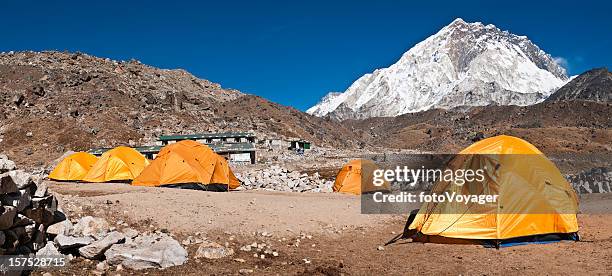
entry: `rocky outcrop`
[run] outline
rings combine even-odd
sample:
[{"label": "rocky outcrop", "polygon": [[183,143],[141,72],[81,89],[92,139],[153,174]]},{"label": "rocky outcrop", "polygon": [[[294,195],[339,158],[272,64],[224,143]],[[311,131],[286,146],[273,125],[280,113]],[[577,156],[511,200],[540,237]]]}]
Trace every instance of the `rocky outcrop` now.
[{"label": "rocky outcrop", "polygon": [[[357,138],[350,129],[344,127],[340,124],[309,115],[293,108],[273,103],[260,97],[244,94],[235,90],[223,88],[218,84],[197,78],[183,70],[165,70],[145,65],[137,61],[118,61],[91,56],[86,54],[47,51],[43,52],[18,52],[0,53],[0,148],[11,153],[12,159],[23,166],[40,167],[70,150],[79,151],[102,147],[114,147],[120,145],[154,145],[160,135],[234,131],[252,131],[261,139],[272,137],[300,138],[308,140],[317,145],[335,145],[350,146]],[[0,170],[7,164],[0,164]]]},{"label": "rocky outcrop", "polygon": [[593,193],[612,193],[612,171],[609,170],[609,168],[602,167],[598,168],[594,168],[590,170],[579,173],[579,174],[566,176],[569,181],[578,194]]},{"label": "rocky outcrop", "polygon": [[547,101],[564,101],[579,100],[601,102],[612,102],[612,73],[606,68],[596,68],[583,73],[576,77],[559,89],[548,98]]}]

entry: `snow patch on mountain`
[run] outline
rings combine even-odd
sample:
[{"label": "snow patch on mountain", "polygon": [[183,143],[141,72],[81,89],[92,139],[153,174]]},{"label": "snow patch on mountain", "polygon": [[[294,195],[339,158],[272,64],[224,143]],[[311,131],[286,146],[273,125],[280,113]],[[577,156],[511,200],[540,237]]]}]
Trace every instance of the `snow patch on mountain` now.
[{"label": "snow patch on mountain", "polygon": [[306,112],[318,116],[329,115],[338,119],[361,118],[380,116],[394,116],[436,108],[450,108],[458,106],[507,105],[531,105],[541,101],[567,82],[568,78],[564,68],[557,64],[554,59],[539,48],[524,36],[519,36],[501,30],[490,24],[474,23],[467,23],[461,19],[457,19],[437,33],[417,44],[403,55],[396,63],[386,68],[378,69],[359,78],[343,93],[330,93]]}]

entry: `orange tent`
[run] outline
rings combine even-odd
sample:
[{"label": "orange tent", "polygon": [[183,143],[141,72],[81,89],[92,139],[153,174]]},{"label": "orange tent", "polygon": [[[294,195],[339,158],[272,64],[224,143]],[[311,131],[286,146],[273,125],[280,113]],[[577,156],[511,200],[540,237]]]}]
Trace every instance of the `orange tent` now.
[{"label": "orange tent", "polygon": [[154,161],[132,182],[132,185],[143,186],[159,186],[181,184],[193,184],[197,183],[205,185],[225,185],[231,189],[235,189],[239,187],[240,183],[231,170],[227,161],[221,156],[217,154],[207,146],[191,140],[184,140],[177,143],[168,145],[161,149]]},{"label": "orange tent", "polygon": [[83,179],[99,158],[91,154],[84,152],[78,152],[73,154],[72,154],[62,160],[54,169],[49,175],[49,179],[64,181],[78,181]]},{"label": "orange tent", "polygon": [[148,159],[147,159],[135,149],[123,146],[119,146],[104,153],[94,165],[84,178],[83,181],[88,182],[101,182],[120,181],[131,180],[138,176],[149,163]]},{"label": "orange tent", "polygon": [[[384,181],[381,186],[375,186],[373,183],[373,177],[374,171],[379,167],[372,161],[363,159],[359,160],[352,160],[341,168],[337,175],[333,188],[334,192],[348,193],[350,194],[359,195],[363,193],[378,191],[387,191],[391,188],[388,182]],[[364,183],[362,186],[362,180]]]},{"label": "orange tent", "polygon": [[454,170],[484,170],[484,181],[466,182],[462,185],[457,185],[452,182],[440,180],[434,186],[432,192],[437,194],[452,193],[459,195],[497,195],[498,199],[494,202],[483,204],[444,201],[439,203],[424,202],[409,228],[435,240],[446,238],[460,239],[503,240],[549,234],[571,234],[579,231],[576,214],[578,209],[578,199],[573,189],[553,163],[544,156],[536,147],[521,139],[509,136],[497,136],[480,141],[466,148],[449,163],[448,168]]}]

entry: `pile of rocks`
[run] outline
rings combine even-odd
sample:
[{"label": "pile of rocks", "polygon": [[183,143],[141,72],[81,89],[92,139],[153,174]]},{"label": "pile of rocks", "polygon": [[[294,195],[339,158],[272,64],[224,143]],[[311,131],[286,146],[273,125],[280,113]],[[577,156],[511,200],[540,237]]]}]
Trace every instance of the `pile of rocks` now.
[{"label": "pile of rocks", "polygon": [[102,261],[102,265],[97,265],[103,270],[111,266],[123,267],[136,270],[151,268],[165,268],[185,263],[187,259],[187,252],[177,241],[167,234],[160,232],[141,234],[132,228],[128,228],[118,231],[102,218],[87,216],[80,219],[74,224],[68,220],[49,226],[47,233],[53,240],[47,243],[45,247],[36,253],[36,257],[63,256],[69,259],[78,256],[88,259]]},{"label": "pile of rocks", "polygon": [[604,167],[594,168],[590,170],[579,173],[580,174],[566,176],[566,177],[578,194],[591,193],[612,193],[612,173],[609,169]]},{"label": "pile of rocks", "polygon": [[184,264],[187,260],[188,253],[177,241],[167,234],[159,232],[141,234],[135,230],[128,227],[119,232],[104,219],[87,216],[80,219],[73,224],[59,208],[57,199],[47,191],[46,182],[42,181],[42,175],[33,175],[22,170],[16,170],[15,163],[8,159],[6,155],[0,154],[0,255],[25,255],[43,258],[54,258],[63,257],[67,261],[78,256],[89,259],[102,261],[98,267],[107,268],[114,265],[132,269],[163,268]]},{"label": "pile of rocks", "polygon": [[97,266],[103,269],[113,266],[123,267],[136,270],[152,268],[165,268],[186,263],[188,254],[186,250],[174,239],[170,236],[161,232],[148,233],[142,234],[131,228],[125,228],[119,231],[109,225],[107,221],[102,218],[84,216],[73,225],[69,219],[48,227],[47,233],[50,237],[54,237],[52,242],[48,242],[44,248],[37,253],[38,257],[63,255],[70,259],[75,255],[88,259],[99,260],[103,263]]},{"label": "pile of rocks", "polygon": [[37,251],[43,247],[47,241],[45,231],[46,227],[57,222],[65,219],[63,213],[57,210],[57,201],[55,197],[49,194],[41,175],[35,176],[22,170],[16,170],[15,163],[7,158],[5,154],[0,154],[0,255],[11,254],[30,254]]},{"label": "pile of rocks", "polygon": [[321,179],[318,173],[310,175],[296,171],[291,171],[276,165],[260,170],[253,170],[245,172],[241,174],[237,174],[237,176],[242,182],[241,186],[245,189],[256,189],[291,192],[332,192],[333,182],[329,180]]}]

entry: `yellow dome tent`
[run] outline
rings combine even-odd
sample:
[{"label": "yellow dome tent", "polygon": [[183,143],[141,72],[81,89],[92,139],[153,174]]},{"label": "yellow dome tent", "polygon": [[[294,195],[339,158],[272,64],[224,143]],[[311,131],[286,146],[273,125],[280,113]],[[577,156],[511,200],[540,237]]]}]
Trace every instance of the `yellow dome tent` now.
[{"label": "yellow dome tent", "polygon": [[462,186],[440,180],[434,185],[432,193],[441,194],[446,192],[467,195],[498,195],[496,202],[488,204],[476,204],[454,203],[446,201],[439,203],[424,203],[408,228],[416,232],[427,241],[444,241],[460,239],[477,240],[492,240],[498,242],[516,238],[535,237],[549,234],[574,235],[578,230],[577,217],[578,199],[573,189],[553,163],[544,156],[536,147],[521,139],[509,136],[498,136],[479,141],[460,152],[447,166],[451,169],[484,169],[485,175],[484,181],[467,182]]},{"label": "yellow dome tent", "polygon": [[99,182],[122,181],[131,180],[138,176],[149,163],[149,161],[139,152],[132,148],[123,146],[119,146],[104,153],[93,166],[84,178],[83,181],[88,182]]},{"label": "yellow dome tent", "polygon": [[[388,182],[385,181],[381,186],[373,186],[373,176],[374,170],[378,169],[378,167],[373,161],[362,159],[355,160],[352,160],[343,166],[338,173],[332,190],[335,192],[347,193],[357,195],[364,193],[379,191],[388,191],[390,186]],[[365,183],[363,191],[362,190],[362,177],[364,177]]]},{"label": "yellow dome tent", "polygon": [[79,181],[83,179],[99,158],[91,154],[84,152],[78,152],[70,155],[63,159],[54,169],[49,175],[49,179],[57,180],[62,181]]},{"label": "yellow dome tent", "polygon": [[225,190],[238,188],[240,183],[231,170],[227,161],[221,156],[217,154],[207,146],[191,140],[184,140],[177,143],[171,144],[162,148],[156,158],[152,162],[132,183],[132,185],[141,186],[181,186],[185,184],[202,184],[204,189],[218,190],[217,184],[223,186]]}]

